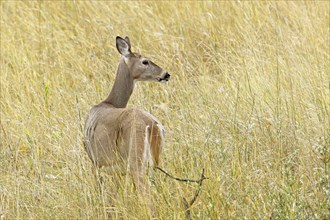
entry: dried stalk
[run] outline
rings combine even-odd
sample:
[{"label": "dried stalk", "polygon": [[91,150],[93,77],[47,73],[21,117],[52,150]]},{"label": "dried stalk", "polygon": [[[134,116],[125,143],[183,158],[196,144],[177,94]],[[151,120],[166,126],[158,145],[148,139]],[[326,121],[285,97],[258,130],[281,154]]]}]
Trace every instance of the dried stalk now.
[{"label": "dried stalk", "polygon": [[182,178],[176,177],[170,174],[161,168],[159,167],[155,167],[155,169],[157,169],[164,173],[167,176],[175,180],[183,182],[188,182],[199,183],[198,189],[195,191],[194,196],[190,199],[189,203],[183,196],[182,200],[185,211],[185,216],[187,220],[191,220],[191,214],[190,209],[191,207],[197,199],[197,198],[200,193],[203,181],[206,179],[208,179],[204,174],[204,168],[203,168],[200,179],[196,180],[194,180],[186,178]]}]

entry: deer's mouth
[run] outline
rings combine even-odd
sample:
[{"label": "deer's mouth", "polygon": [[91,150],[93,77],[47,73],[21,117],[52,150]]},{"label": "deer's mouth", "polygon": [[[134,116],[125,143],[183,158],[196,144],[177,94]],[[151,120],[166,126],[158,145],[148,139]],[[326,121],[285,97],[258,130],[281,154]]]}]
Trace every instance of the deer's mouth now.
[{"label": "deer's mouth", "polygon": [[159,82],[167,82],[170,78],[170,74],[166,72],[164,76],[164,77],[158,79]]}]

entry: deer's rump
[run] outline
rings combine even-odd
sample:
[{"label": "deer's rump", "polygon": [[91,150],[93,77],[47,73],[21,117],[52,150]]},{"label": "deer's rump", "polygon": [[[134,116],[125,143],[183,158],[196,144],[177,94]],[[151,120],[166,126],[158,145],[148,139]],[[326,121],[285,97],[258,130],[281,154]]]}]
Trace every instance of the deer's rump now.
[{"label": "deer's rump", "polygon": [[91,161],[99,167],[104,166],[125,168],[127,164],[138,169],[142,169],[146,164],[153,165],[157,165],[159,162],[159,156],[163,147],[164,137],[164,129],[160,122],[152,115],[144,111],[134,109],[112,108],[104,103],[93,107],[90,111],[86,120],[84,133],[85,139],[85,148]]}]

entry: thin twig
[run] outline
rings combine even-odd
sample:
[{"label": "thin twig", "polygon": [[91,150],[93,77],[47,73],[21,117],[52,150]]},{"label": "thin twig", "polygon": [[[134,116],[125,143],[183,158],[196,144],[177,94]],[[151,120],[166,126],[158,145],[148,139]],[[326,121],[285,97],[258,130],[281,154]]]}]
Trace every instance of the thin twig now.
[{"label": "thin twig", "polygon": [[186,182],[190,183],[188,182],[199,183],[201,186],[201,182],[205,179],[209,179],[208,178],[204,176],[204,170],[203,168],[201,179],[195,180],[190,179],[186,178],[182,178],[176,177],[168,173],[168,172],[161,168],[157,166],[154,168],[159,170],[169,177],[178,181]]},{"label": "thin twig", "polygon": [[192,219],[190,209],[192,205],[193,205],[197,198],[200,193],[202,185],[203,180],[207,179],[206,178],[204,175],[204,167],[201,174],[201,177],[199,183],[198,189],[196,190],[194,195],[191,199],[189,203],[187,201],[183,196],[182,200],[185,210],[185,214],[186,220],[190,220]]},{"label": "thin twig", "polygon": [[186,178],[182,178],[176,177],[170,174],[161,168],[159,167],[155,167],[155,169],[157,169],[164,173],[167,176],[178,181],[187,182],[199,183],[198,189],[195,191],[194,195],[189,202],[185,199],[187,198],[182,197],[182,202],[184,207],[185,217],[186,220],[190,220],[192,219],[190,210],[192,205],[193,205],[197,198],[200,193],[203,181],[203,180],[208,179],[204,174],[204,168],[203,168],[200,179],[196,180],[194,180]]},{"label": "thin twig", "polygon": [[184,197],[182,197],[182,201],[184,206],[185,214],[185,218],[186,220],[190,220],[192,219],[190,210],[190,206],[187,201]]},{"label": "thin twig", "polygon": [[195,193],[193,197],[190,201],[189,205],[192,206],[193,204],[196,200],[201,190],[202,182],[203,180],[207,179],[204,175],[204,168],[203,168],[199,184],[199,186]]}]

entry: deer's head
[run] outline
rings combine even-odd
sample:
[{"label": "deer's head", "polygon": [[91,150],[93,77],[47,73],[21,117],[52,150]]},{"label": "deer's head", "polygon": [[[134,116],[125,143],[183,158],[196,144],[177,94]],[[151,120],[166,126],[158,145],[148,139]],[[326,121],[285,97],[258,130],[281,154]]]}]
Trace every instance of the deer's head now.
[{"label": "deer's head", "polygon": [[151,61],[140,54],[131,52],[131,46],[129,38],[127,37],[124,39],[118,36],[116,38],[116,45],[117,49],[122,56],[128,68],[128,69],[134,80],[141,81],[148,81],[165,82],[169,80],[170,76],[170,74]]}]

